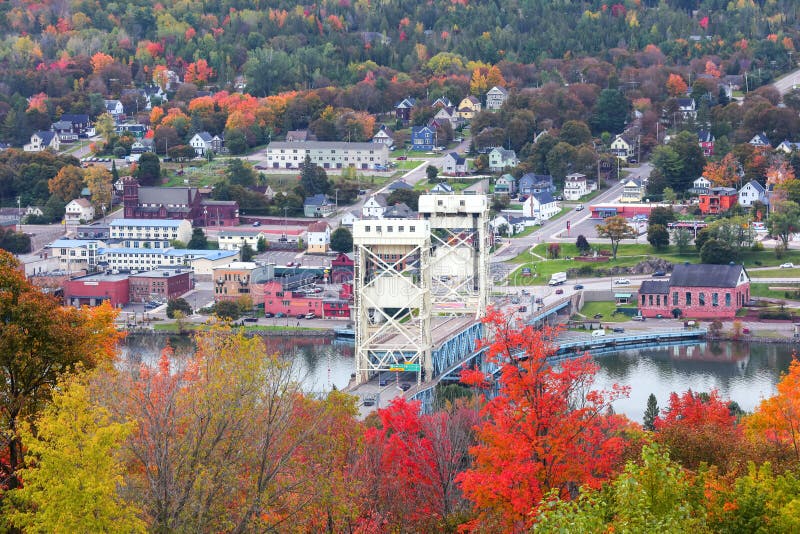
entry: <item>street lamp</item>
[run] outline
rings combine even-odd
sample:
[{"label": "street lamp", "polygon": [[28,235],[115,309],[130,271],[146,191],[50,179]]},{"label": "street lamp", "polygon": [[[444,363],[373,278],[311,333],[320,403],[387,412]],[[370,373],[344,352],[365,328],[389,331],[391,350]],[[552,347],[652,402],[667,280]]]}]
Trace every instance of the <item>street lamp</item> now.
[{"label": "street lamp", "polygon": [[208,228],[207,220],[207,216],[208,212],[207,207],[204,207],[203,209],[204,221],[204,227]]}]

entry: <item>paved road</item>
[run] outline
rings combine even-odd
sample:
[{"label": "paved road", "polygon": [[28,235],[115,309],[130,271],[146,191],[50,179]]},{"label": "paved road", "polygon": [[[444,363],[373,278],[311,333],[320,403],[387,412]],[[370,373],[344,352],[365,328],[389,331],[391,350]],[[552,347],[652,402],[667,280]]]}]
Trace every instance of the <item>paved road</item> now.
[{"label": "paved road", "polygon": [[786,94],[792,89],[793,85],[800,85],[800,69],[796,69],[798,70],[793,71],[777,80],[772,84],[780,93],[782,95]]}]

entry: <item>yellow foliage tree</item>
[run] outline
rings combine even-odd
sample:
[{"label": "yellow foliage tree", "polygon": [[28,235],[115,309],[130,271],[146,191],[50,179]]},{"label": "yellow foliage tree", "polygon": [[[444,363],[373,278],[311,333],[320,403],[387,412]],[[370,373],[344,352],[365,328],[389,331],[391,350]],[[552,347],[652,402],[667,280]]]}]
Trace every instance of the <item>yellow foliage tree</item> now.
[{"label": "yellow foliage tree", "polygon": [[6,494],[5,515],[10,524],[27,532],[52,532],[57,533],[80,532],[146,532],[145,524],[139,517],[139,511],[120,497],[118,489],[124,485],[124,467],[116,453],[136,426],[130,422],[116,422],[108,410],[92,402],[85,376],[78,375],[61,380],[53,395],[52,405],[48,406],[36,421],[35,430],[28,423],[20,428],[20,435],[27,450],[28,467],[20,471],[25,485]]},{"label": "yellow foliage tree", "polygon": [[685,94],[688,88],[687,84],[680,75],[676,74],[670,74],[666,83],[666,87],[668,92],[670,96],[674,97],[679,96]]},{"label": "yellow foliage tree", "polygon": [[48,188],[51,194],[58,196],[62,200],[67,202],[78,197],[84,185],[83,172],[79,167],[68,165],[61,168],[56,176],[48,181]]},{"label": "yellow foliage tree", "polygon": [[495,65],[490,68],[486,76],[486,83],[487,89],[497,86],[502,87],[506,87],[506,82],[499,68]]},{"label": "yellow foliage tree", "polygon": [[473,95],[480,95],[486,92],[487,88],[487,80],[486,76],[482,73],[480,68],[474,68],[470,82],[470,93]]},{"label": "yellow foliage tree", "polygon": [[105,206],[109,206],[112,195],[112,174],[106,168],[99,166],[94,166],[86,169],[84,176],[84,180],[91,194],[91,201],[97,211],[101,210]]},{"label": "yellow foliage tree", "polygon": [[101,52],[97,52],[92,56],[91,61],[94,73],[98,74],[106,67],[113,63],[114,61],[113,57],[107,54]]},{"label": "yellow foliage tree", "polygon": [[739,166],[738,162],[733,154],[729,152],[721,161],[717,162],[709,161],[704,168],[703,174],[707,179],[711,181],[714,186],[726,187],[735,186],[739,178],[738,171]]}]

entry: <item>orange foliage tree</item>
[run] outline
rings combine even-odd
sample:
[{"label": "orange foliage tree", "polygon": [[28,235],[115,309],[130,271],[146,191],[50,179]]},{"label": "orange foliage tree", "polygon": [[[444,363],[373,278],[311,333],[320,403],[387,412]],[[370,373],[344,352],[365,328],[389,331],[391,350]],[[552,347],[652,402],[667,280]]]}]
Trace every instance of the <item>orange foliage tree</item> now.
[{"label": "orange foliage tree", "polygon": [[669,95],[675,97],[685,94],[688,88],[687,84],[680,75],[672,73],[674,74],[670,74],[666,83],[666,87]]},{"label": "orange foliage tree", "polygon": [[[486,358],[500,367],[500,393],[481,410],[481,422],[477,427],[478,444],[471,449],[474,465],[460,474],[457,479],[466,497],[474,502],[478,517],[467,526],[477,531],[510,532],[530,528],[537,508],[545,495],[554,490],[563,498],[568,498],[581,486],[597,487],[618,470],[625,442],[622,434],[627,422],[623,417],[607,414],[612,401],[627,395],[627,389],[616,385],[608,392],[591,389],[597,368],[588,355],[560,362],[557,367],[546,359],[553,354],[555,330],[516,326],[496,310],[491,310],[485,322],[493,332],[494,340],[489,347]],[[475,370],[462,371],[462,381],[471,385],[487,385],[493,378]]]},{"label": "orange foliage tree", "polygon": [[784,374],[776,387],[777,392],[775,396],[762,400],[755,412],[745,420],[752,437],[774,451],[778,457],[789,458],[796,465],[800,460],[800,362],[796,357],[791,360],[788,372]]},{"label": "orange foliage tree", "polygon": [[718,162],[710,161],[704,166],[703,174],[714,186],[727,187],[736,186],[739,179],[739,164],[735,156],[731,152]]},{"label": "orange foliage tree", "polygon": [[3,450],[4,461],[0,462],[0,488],[13,488],[18,486],[17,471],[23,463],[23,447],[16,429],[22,420],[32,420],[50,400],[51,393],[62,375],[82,368],[87,369],[112,361],[116,353],[116,345],[121,337],[114,327],[115,310],[106,304],[95,308],[64,307],[56,298],[45,294],[27,280],[16,259],[8,252],[0,250],[0,316],[3,324],[0,330],[0,446]]},{"label": "orange foliage tree", "polygon": [[213,69],[210,67],[205,59],[199,59],[198,61],[190,63],[187,67],[184,78],[185,78],[186,83],[198,83],[203,84],[209,81],[213,77],[214,73]]},{"label": "orange foliage tree", "polygon": [[112,64],[114,61],[113,57],[107,54],[101,52],[97,52],[92,56],[91,61],[92,66],[94,74],[99,74],[104,69],[108,66]]}]

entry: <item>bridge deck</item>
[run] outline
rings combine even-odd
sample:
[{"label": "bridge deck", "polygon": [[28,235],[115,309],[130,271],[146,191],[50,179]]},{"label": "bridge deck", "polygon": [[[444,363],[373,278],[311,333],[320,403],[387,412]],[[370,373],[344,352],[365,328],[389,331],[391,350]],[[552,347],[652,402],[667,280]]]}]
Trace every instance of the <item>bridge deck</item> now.
[{"label": "bridge deck", "polygon": [[[431,320],[431,331],[433,347],[435,349],[454,336],[476,322],[474,317],[468,316],[455,316],[451,317],[433,317]],[[378,341],[383,347],[389,347],[400,348],[411,345],[406,337],[400,334],[391,334],[379,338]]]}]

